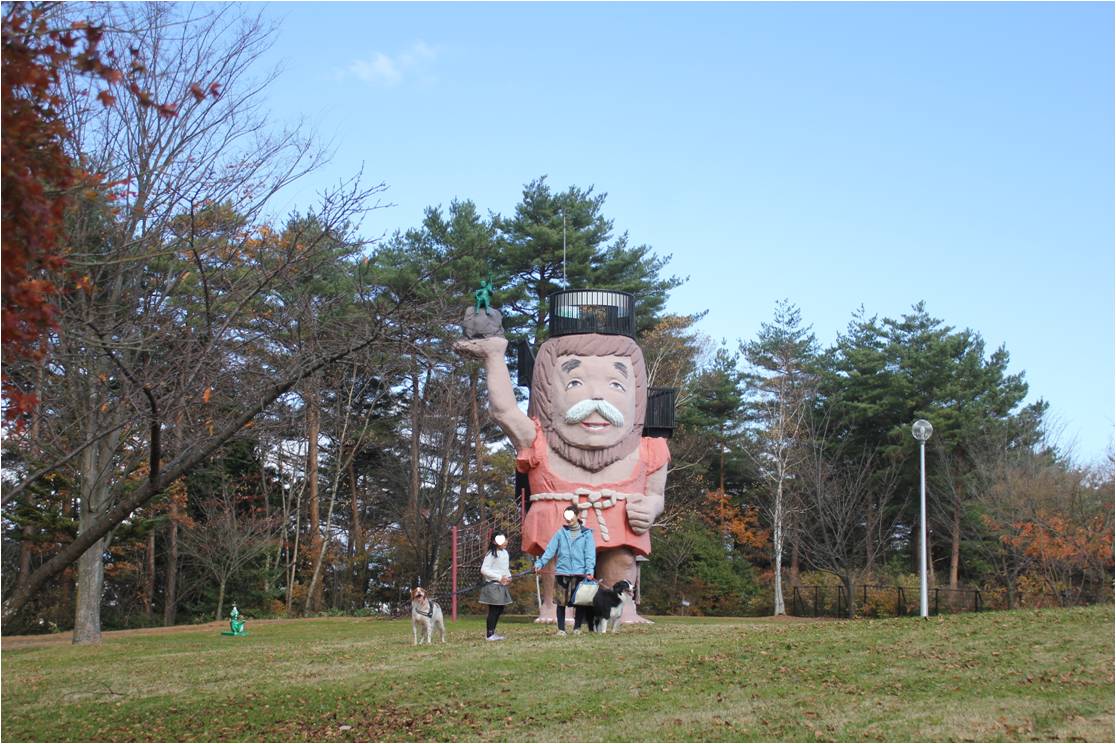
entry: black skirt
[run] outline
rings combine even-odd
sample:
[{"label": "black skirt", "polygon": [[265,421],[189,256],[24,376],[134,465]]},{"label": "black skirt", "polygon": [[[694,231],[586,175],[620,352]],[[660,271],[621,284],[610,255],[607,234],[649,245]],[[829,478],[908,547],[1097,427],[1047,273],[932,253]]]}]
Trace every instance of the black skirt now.
[{"label": "black skirt", "polygon": [[496,581],[490,581],[481,588],[478,601],[483,604],[490,605],[507,605],[512,603],[512,599],[508,588]]}]

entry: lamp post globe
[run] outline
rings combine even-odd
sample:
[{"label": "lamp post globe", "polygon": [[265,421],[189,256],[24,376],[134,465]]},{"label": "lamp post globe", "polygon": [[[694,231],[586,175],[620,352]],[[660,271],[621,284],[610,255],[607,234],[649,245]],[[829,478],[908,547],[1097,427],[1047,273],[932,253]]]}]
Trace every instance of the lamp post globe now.
[{"label": "lamp post globe", "polygon": [[919,556],[920,590],[920,617],[928,618],[927,552],[927,537],[925,443],[932,436],[933,428],[929,421],[920,418],[912,426],[912,436],[919,441],[920,449],[920,513]]}]

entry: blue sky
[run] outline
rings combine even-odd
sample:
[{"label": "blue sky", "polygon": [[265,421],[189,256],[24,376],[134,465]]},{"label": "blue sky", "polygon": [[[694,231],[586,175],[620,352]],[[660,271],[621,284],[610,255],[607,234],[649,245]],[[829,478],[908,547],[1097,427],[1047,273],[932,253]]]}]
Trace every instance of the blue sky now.
[{"label": "blue sky", "polygon": [[554,190],[592,185],[608,195],[604,213],[635,242],[672,256],[670,272],[690,279],[671,296],[671,312],[709,311],[700,328],[713,339],[750,339],[784,296],[799,305],[821,342],[829,345],[861,304],[868,313],[896,318],[924,299],[931,314],[1011,351],[1013,371],[1025,371],[1033,399],[1049,400],[1053,422],[1081,461],[1101,461],[1112,441],[1114,401],[1114,192],[1113,5],[1109,3],[772,3],[488,3],[279,3],[256,7],[281,25],[267,61],[285,68],[268,101],[277,124],[303,117],[335,150],[329,166],[283,194],[280,208],[307,208],[315,193],[364,167],[367,180],[386,182],[391,208],[373,213],[362,226],[368,238],[418,225],[425,207],[471,198],[483,212],[511,213],[528,181],[545,174]]}]

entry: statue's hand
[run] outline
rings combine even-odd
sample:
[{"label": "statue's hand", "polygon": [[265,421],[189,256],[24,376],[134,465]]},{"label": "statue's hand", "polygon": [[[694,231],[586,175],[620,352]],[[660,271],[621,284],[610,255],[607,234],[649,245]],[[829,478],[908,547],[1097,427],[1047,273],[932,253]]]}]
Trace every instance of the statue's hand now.
[{"label": "statue's hand", "polygon": [[626,502],[626,511],[629,525],[633,532],[640,535],[646,533],[650,528],[654,518],[650,506],[646,497],[642,495],[637,496],[633,495],[628,498]]},{"label": "statue's hand", "polygon": [[454,342],[454,348],[462,355],[481,360],[502,356],[506,353],[507,338],[503,336],[492,336],[487,338],[475,339],[464,339]]}]

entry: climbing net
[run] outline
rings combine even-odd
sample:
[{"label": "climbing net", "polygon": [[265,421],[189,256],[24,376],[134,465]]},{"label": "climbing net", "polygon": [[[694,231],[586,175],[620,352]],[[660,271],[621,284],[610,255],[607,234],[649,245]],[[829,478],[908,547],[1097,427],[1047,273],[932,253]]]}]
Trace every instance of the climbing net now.
[{"label": "climbing net", "polygon": [[444,611],[450,611],[455,592],[459,602],[475,602],[477,594],[484,581],[480,569],[492,539],[498,533],[506,534],[511,570],[513,574],[527,567],[523,562],[524,553],[521,548],[521,517],[518,504],[510,501],[492,510],[486,518],[472,523],[460,525],[451,532],[451,540],[456,542],[451,550],[452,559],[432,580],[428,591],[442,606]]}]

